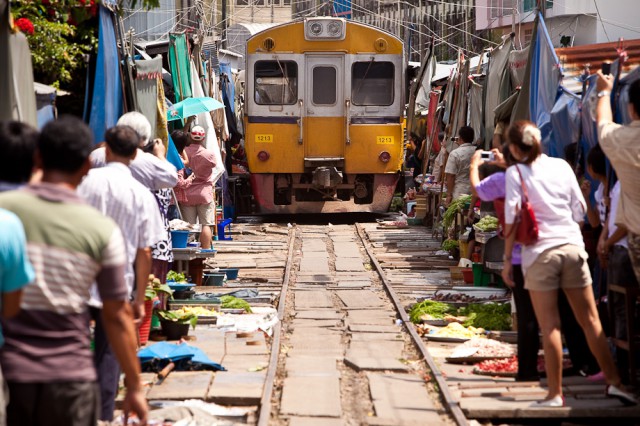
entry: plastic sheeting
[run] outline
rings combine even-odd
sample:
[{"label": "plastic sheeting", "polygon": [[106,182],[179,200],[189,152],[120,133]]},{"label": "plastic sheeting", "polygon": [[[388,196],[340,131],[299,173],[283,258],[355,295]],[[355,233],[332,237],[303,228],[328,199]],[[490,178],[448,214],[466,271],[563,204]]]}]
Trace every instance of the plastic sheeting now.
[{"label": "plastic sheeting", "polygon": [[554,137],[554,143],[547,146],[543,146],[545,152],[552,157],[564,158],[564,151],[567,146],[578,141],[581,123],[580,110],[581,98],[578,96],[564,89],[563,88],[550,114],[550,120]]},{"label": "plastic sheeting", "polygon": [[159,55],[150,60],[136,60],[135,86],[138,109],[150,122],[153,136],[157,134],[157,112],[158,90],[158,79],[162,77],[162,57]]},{"label": "plastic sheeting", "polygon": [[533,50],[530,60],[530,88],[529,106],[531,119],[541,131],[543,149],[548,150],[549,146],[556,146],[550,115],[559,93],[559,87],[561,79],[561,68],[546,27],[544,18],[540,15],[536,34],[531,46]]},{"label": "plastic sheeting", "polygon": [[100,4],[99,9],[99,38],[98,51],[89,124],[94,136],[94,141],[98,143],[102,141],[106,130],[116,124],[123,111],[123,101],[115,31],[112,12]]},{"label": "plastic sheeting", "polygon": [[226,63],[220,63],[220,74],[227,74],[227,80],[220,78],[223,83],[222,87],[223,95],[227,97],[230,101],[231,113],[235,115],[235,87],[233,83],[234,80],[232,70],[230,64]]},{"label": "plastic sheeting", "polygon": [[489,143],[493,138],[495,127],[495,117],[494,110],[500,102],[500,87],[512,47],[512,39],[509,37],[504,40],[502,44],[491,52],[489,63],[485,97],[484,115],[485,133],[485,143]]},{"label": "plastic sheeting", "polygon": [[19,32],[15,34],[10,34],[8,29],[3,26],[0,37],[0,61],[3,65],[0,69],[0,79],[5,80],[1,88],[0,96],[2,100],[0,108],[0,119],[23,121],[35,127],[38,123],[31,57],[27,40],[25,35]]}]

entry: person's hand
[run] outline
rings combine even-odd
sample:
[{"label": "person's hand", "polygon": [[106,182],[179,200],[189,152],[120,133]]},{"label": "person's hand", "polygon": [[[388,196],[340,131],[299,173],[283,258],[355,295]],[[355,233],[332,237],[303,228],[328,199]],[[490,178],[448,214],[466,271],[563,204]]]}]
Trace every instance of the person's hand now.
[{"label": "person's hand", "polygon": [[608,256],[610,248],[606,240],[602,239],[598,241],[597,248],[597,254],[601,264],[602,268],[607,268],[608,264]]},{"label": "person's hand", "polygon": [[588,179],[584,179],[580,185],[580,188],[584,198],[587,200],[589,199],[591,192],[591,183]]},{"label": "person's hand", "polygon": [[511,288],[515,287],[515,283],[513,280],[512,266],[511,261],[509,261],[505,260],[503,269],[501,275],[505,284]]},{"label": "person's hand", "polygon": [[132,309],[133,313],[133,318],[134,324],[138,327],[140,326],[144,318],[146,313],[145,310],[144,301],[140,301],[134,300],[131,304]]},{"label": "person's hand", "polygon": [[488,163],[506,169],[508,165],[507,164],[503,154],[502,154],[501,150],[497,149],[498,148],[496,148],[490,149],[494,156],[494,160]]},{"label": "person's hand", "polygon": [[145,426],[147,422],[148,407],[145,395],[140,388],[133,390],[127,389],[125,397],[123,402],[124,424],[128,425],[128,419],[131,414],[135,414],[138,418],[140,426]]},{"label": "person's hand", "polygon": [[481,158],[482,150],[476,150],[471,158],[470,165],[470,167],[475,168],[476,168],[485,161]]},{"label": "person's hand", "polygon": [[614,80],[612,75],[604,75],[601,70],[598,70],[597,73],[598,77],[597,81],[596,88],[598,92],[603,91],[607,91],[611,92],[613,89],[613,82]]},{"label": "person's hand", "polygon": [[468,218],[469,222],[473,222],[475,218],[475,211],[473,206],[470,206],[469,211],[467,215],[467,220]]},{"label": "person's hand", "polygon": [[166,149],[161,139],[158,138],[153,141],[154,145],[152,151],[153,155],[159,158],[164,158],[166,153]]}]

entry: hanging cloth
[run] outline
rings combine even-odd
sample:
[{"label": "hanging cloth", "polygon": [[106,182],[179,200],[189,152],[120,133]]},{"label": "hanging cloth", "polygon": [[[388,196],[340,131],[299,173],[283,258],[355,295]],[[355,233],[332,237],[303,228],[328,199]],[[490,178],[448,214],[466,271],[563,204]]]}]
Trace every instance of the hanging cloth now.
[{"label": "hanging cloth", "polygon": [[169,60],[176,101],[176,103],[192,96],[191,79],[191,68],[189,64],[189,51],[186,36],[185,34],[170,34],[169,51]]},{"label": "hanging cloth", "polygon": [[142,113],[149,121],[151,125],[151,135],[157,135],[157,115],[158,93],[158,81],[162,76],[162,57],[158,55],[150,60],[135,60],[135,67],[136,71],[135,76],[135,83],[138,111]]}]

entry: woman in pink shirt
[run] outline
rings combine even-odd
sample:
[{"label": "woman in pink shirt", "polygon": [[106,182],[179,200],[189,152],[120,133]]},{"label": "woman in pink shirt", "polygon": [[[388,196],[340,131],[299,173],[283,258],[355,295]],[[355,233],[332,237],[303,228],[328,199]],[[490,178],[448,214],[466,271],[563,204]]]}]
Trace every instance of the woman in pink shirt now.
[{"label": "woman in pink shirt", "polygon": [[[201,248],[206,249],[211,249],[212,235],[210,225],[214,224],[215,204],[214,205],[213,170],[216,166],[214,152],[203,147],[202,143],[205,139],[205,133],[203,127],[195,126],[191,131],[190,140],[184,151],[189,159],[189,166],[194,176],[189,184],[182,185],[183,201],[179,199],[180,209],[184,220],[194,224],[199,222],[202,228],[200,236]],[[185,176],[185,180],[189,181],[189,176]]]}]

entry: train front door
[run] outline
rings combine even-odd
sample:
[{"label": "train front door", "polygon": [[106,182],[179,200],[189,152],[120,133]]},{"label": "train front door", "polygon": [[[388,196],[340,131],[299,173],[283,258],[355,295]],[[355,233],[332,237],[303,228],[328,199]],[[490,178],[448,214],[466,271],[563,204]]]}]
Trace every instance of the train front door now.
[{"label": "train front door", "polygon": [[304,107],[304,134],[305,156],[306,160],[335,159],[343,159],[346,133],[345,128],[345,85],[344,54],[337,55],[306,55]]}]

